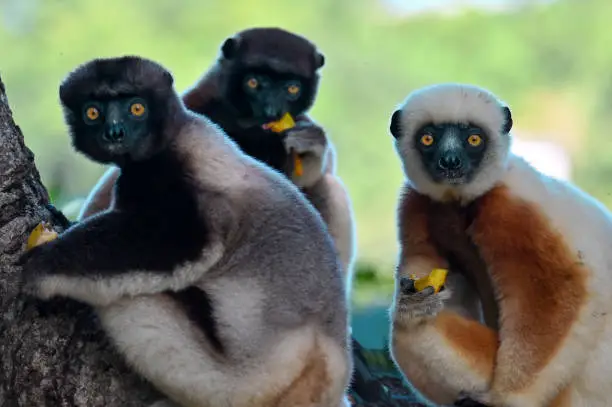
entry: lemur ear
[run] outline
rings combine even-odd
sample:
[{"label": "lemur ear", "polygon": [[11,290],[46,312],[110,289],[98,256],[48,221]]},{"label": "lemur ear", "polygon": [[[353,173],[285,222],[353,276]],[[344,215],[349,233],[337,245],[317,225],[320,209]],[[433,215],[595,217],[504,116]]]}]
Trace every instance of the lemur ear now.
[{"label": "lemur ear", "polygon": [[513,126],[513,121],[511,112],[509,106],[505,106],[502,108],[505,120],[502,129],[503,134],[508,134],[511,130]]},{"label": "lemur ear", "polygon": [[171,73],[166,71],[163,75],[166,86],[170,87],[173,86],[174,82],[174,78],[172,74]]},{"label": "lemur ear", "polygon": [[322,53],[318,52],[315,55],[315,65],[316,69],[319,69],[323,67],[325,63],[325,57]]},{"label": "lemur ear", "polygon": [[401,136],[400,122],[401,116],[401,110],[398,109],[392,114],[390,124],[390,132],[392,136],[396,139],[399,139]]},{"label": "lemur ear", "polygon": [[239,44],[238,40],[234,38],[230,38],[226,39],[221,48],[221,50],[222,54],[225,59],[232,59],[236,56],[238,52]]}]

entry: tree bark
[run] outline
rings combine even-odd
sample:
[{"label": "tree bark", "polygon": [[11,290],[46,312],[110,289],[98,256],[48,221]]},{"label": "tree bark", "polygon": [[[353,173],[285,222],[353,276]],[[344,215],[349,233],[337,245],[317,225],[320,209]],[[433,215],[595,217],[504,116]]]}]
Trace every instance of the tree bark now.
[{"label": "tree bark", "polygon": [[49,206],[49,197],[35,166],[33,153],[26,147],[22,133],[13,120],[3,84],[0,77],[0,407],[28,406],[71,407],[144,407],[163,397],[144,380],[131,372],[105,336],[92,309],[80,303],[64,299],[42,302],[19,293],[20,268],[14,264],[23,251],[30,231],[43,220],[51,223],[58,232],[62,231],[61,221]]}]

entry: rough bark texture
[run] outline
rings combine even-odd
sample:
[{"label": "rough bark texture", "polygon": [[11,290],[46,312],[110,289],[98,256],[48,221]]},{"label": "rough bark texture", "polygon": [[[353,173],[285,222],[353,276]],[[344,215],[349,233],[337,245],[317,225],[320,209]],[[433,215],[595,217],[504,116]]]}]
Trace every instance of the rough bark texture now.
[{"label": "rough bark texture", "polygon": [[20,269],[13,265],[23,250],[29,232],[43,219],[58,226],[47,206],[49,198],[35,166],[33,153],[26,147],[22,133],[14,123],[2,82],[0,78],[0,407],[28,406],[69,407],[73,406],[128,407],[145,407],[161,397],[150,385],[129,370],[106,339],[91,309],[79,303],[63,300],[42,303],[23,296],[19,292]]}]

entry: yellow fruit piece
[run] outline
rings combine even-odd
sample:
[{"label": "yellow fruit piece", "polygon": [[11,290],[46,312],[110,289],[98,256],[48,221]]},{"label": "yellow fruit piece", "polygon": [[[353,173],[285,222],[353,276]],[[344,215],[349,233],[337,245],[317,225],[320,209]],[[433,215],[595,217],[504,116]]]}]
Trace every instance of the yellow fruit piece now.
[{"label": "yellow fruit piece", "polygon": [[295,123],[292,117],[289,113],[286,113],[279,121],[273,122],[268,123],[263,126],[264,129],[268,129],[276,133],[279,133],[287,129],[294,127]]},{"label": "yellow fruit piece", "polygon": [[36,226],[30,234],[27,241],[27,250],[47,242],[55,239],[58,237],[58,233],[51,229],[51,228],[46,222],[41,222]]},{"label": "yellow fruit piece", "polygon": [[294,152],[293,156],[294,160],[294,174],[297,176],[302,176],[303,174],[303,168],[302,161],[298,154]]},{"label": "yellow fruit piece", "polygon": [[[275,122],[271,122],[264,125],[263,128],[268,129],[276,133],[279,133],[295,126],[295,122],[290,114],[286,113],[281,119]],[[303,168],[302,161],[298,154],[294,152],[293,154],[294,164],[294,174],[297,176],[303,176]]]},{"label": "yellow fruit piece", "polygon": [[416,291],[421,291],[426,288],[432,286],[430,287],[434,288],[434,293],[438,293],[444,284],[448,273],[448,269],[433,269],[431,273],[427,276],[419,279],[415,279],[414,286]]}]

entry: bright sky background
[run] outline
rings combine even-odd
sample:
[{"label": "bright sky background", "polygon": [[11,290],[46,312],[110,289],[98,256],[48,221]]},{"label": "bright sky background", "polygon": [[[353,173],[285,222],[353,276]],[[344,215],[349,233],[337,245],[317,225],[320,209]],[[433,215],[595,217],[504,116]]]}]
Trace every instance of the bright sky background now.
[{"label": "bright sky background", "polygon": [[493,11],[501,11],[524,4],[535,3],[547,3],[555,0],[384,0],[393,8],[407,14],[423,12],[454,12],[463,7],[469,7],[485,9]]}]

